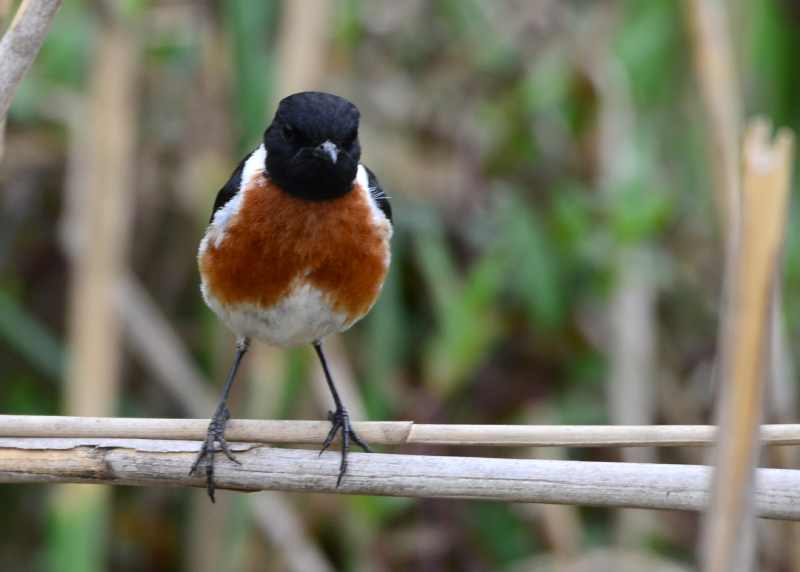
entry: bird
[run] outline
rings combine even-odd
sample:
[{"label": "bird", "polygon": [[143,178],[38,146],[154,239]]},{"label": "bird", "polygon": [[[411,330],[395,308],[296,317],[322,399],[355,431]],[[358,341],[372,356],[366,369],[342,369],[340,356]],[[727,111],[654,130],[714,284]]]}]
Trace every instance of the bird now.
[{"label": "bird", "polygon": [[373,171],[361,163],[359,132],[360,112],[353,103],[342,97],[325,92],[305,91],[282,98],[260,144],[242,159],[225,185],[218,191],[209,223],[198,248],[200,288],[205,303],[236,337],[236,352],[216,408],[209,422],[206,438],[189,472],[196,476],[204,463],[208,496],[215,501],[214,458],[219,451],[238,464],[225,438],[225,428],[230,416],[227,400],[242,361],[253,339],[276,347],[313,346],[336,408],[327,414],[331,425],[319,454],[323,453],[341,433],[341,453],[336,485],[338,489],[347,471],[347,457],[351,441],[369,453],[369,447],[353,429],[348,412],[339,395],[323,350],[323,338],[349,329],[369,312],[377,299],[387,275],[391,258],[390,244],[393,231],[392,210],[387,196]]}]

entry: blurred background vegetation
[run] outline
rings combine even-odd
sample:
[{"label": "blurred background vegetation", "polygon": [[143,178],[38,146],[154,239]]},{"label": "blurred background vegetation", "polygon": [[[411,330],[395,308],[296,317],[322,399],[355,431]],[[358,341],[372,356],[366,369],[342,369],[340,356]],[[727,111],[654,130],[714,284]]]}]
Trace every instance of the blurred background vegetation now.
[{"label": "blurred background vegetation", "polygon": [[[278,99],[296,90],[321,89],[348,97],[361,108],[363,155],[392,197],[396,226],[390,279],[369,318],[329,345],[354,418],[443,423],[709,423],[722,256],[720,218],[712,189],[712,151],[696,71],[687,3],[673,1],[446,0],[156,1],[93,2],[66,1],[30,74],[20,87],[7,122],[0,177],[0,412],[24,414],[96,414],[158,417],[207,416],[233,353],[232,338],[199,298],[195,253],[215,195],[243,154],[257,145]],[[81,487],[0,487],[0,570],[96,570],[467,570],[688,570],[696,566],[697,515],[475,502],[277,494],[237,495],[222,492],[212,507],[202,491],[117,488],[94,494]],[[743,109],[798,130],[800,120],[800,7],[792,0],[727,3]],[[259,347],[234,392],[233,417],[321,418],[329,406],[309,348],[281,352]],[[703,451],[451,449],[431,446],[414,452],[701,463]],[[800,238],[793,204],[784,280],[788,348],[800,342]],[[794,527],[761,522],[761,571],[800,570]],[[769,420],[795,421],[794,378],[791,374],[767,415]],[[0,2],[4,28],[18,2]]]}]

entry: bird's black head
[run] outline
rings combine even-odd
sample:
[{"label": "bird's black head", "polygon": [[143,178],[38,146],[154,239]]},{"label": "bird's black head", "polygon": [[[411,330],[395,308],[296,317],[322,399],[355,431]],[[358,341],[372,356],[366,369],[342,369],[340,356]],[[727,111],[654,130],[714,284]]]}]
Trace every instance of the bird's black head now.
[{"label": "bird's black head", "polygon": [[319,92],[302,92],[285,97],[280,103],[272,123],[264,133],[264,144],[267,151],[266,167],[269,175],[282,189],[294,196],[310,200],[322,200],[335,198],[344,195],[350,190],[357,171],[361,151],[358,138],[359,112],[355,105],[345,99],[331,94]]}]

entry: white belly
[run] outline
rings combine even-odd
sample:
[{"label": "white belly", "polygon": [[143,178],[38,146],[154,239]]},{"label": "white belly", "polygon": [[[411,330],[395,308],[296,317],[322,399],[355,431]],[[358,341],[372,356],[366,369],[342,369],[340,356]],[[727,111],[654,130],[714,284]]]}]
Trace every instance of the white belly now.
[{"label": "white belly", "polygon": [[358,320],[348,321],[346,315],[333,310],[318,289],[307,283],[299,283],[278,304],[266,310],[249,304],[224,305],[211,293],[203,282],[201,289],[205,301],[220,319],[239,337],[253,338],[275,346],[291,346],[307,344],[323,338],[329,334],[346,330]]}]

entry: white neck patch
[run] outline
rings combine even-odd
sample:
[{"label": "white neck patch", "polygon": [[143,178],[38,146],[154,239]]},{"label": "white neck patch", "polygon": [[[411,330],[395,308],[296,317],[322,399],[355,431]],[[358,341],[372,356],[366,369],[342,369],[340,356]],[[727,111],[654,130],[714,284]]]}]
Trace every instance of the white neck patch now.
[{"label": "white neck patch", "polygon": [[242,172],[241,183],[239,189],[240,192],[247,187],[253,177],[263,172],[266,168],[265,164],[267,155],[267,151],[263,143],[253,151],[246,161]]},{"label": "white neck patch", "polygon": [[372,216],[374,222],[380,225],[387,224],[388,220],[383,212],[378,205],[376,200],[373,196],[369,186],[369,176],[365,167],[361,164],[359,164],[355,180],[356,185],[361,189],[361,192],[365,193],[367,202],[369,205]]},{"label": "white neck patch", "polygon": [[266,170],[265,164],[267,152],[263,144],[253,151],[246,160],[242,170],[240,186],[235,196],[216,212],[205,238],[213,241],[215,247],[218,247],[224,238],[226,229],[241,207],[245,190],[246,190],[254,178]]}]

